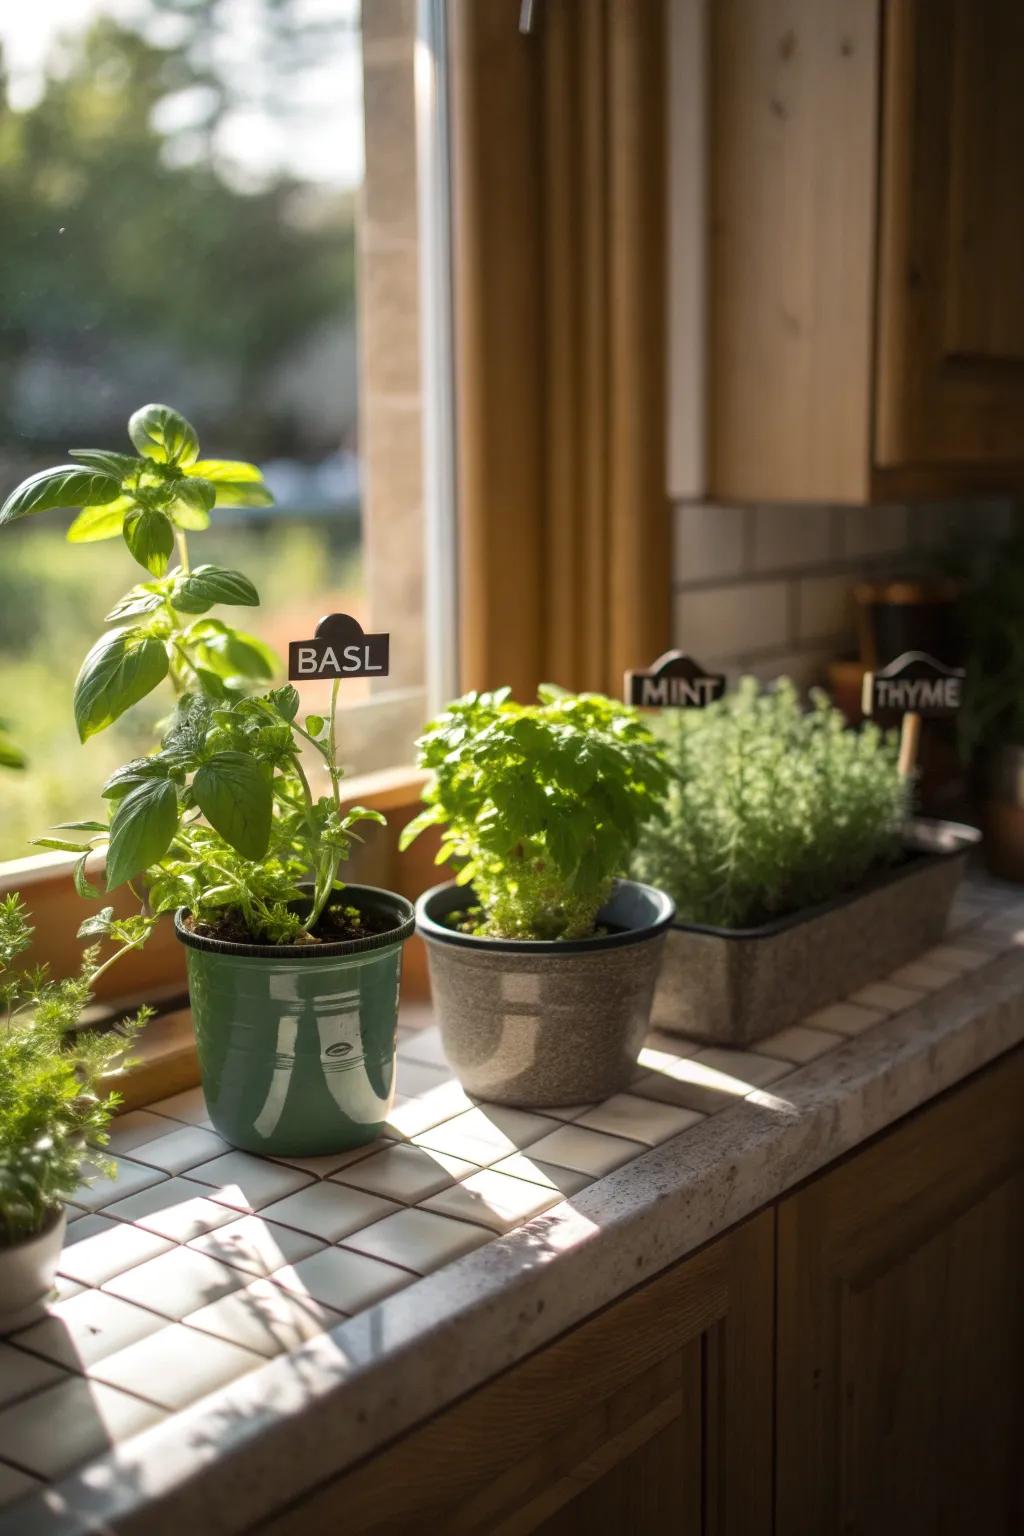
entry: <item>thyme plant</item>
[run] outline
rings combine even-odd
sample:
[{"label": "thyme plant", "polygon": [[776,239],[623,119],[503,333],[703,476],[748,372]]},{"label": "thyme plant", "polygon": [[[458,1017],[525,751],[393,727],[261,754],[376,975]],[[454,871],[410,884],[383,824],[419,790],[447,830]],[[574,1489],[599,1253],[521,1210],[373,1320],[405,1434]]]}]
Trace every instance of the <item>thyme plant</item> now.
[{"label": "thyme plant", "polygon": [[44,968],[14,971],[13,962],[30,947],[32,932],[21,897],[13,893],[0,900],[0,1247],[21,1241],[39,1232],[81,1181],[80,1160],[88,1154],[98,1172],[113,1173],[113,1165],[102,1156],[109,1121],[121,1099],[115,1092],[104,1092],[102,1078],[122,1062],[150,1010],[143,1009],[133,1019],[109,1032],[76,1029],[81,1012],[90,1000],[92,983],[121,952],[138,944],[138,920],[105,924],[122,948],[101,965],[96,947],[86,950],[79,975],[59,982],[51,979]]},{"label": "thyme plant", "polygon": [[802,710],[795,687],[786,679],[769,691],[747,677],[736,691],[703,710],[666,711],[656,726],[672,771],[665,819],[646,826],[633,865],[634,873],[672,894],[682,921],[727,928],[747,928],[827,899],[857,885],[874,868],[893,862],[901,852],[900,829],[909,809],[907,785],[897,771],[897,740],[870,723],[852,731],[822,692],[814,691],[809,710]]},{"label": "thyme plant", "polygon": [[508,688],[492,693],[471,693],[456,701],[430,725],[419,743],[419,763],[434,775],[424,794],[426,809],[403,831],[402,849],[430,825],[443,828],[439,862],[455,860],[460,884],[472,883],[481,910],[473,929],[481,935],[526,939],[570,939],[590,935],[616,875],[625,874],[642,825],[657,814],[668,781],[663,761],[645,724],[632,709],[597,694],[570,695],[548,684],[540,689],[536,705],[513,702]]},{"label": "thyme plant", "polygon": [[[217,505],[267,505],[272,499],[256,465],[200,457],[196,429],[172,408],[154,403],[135,412],[127,427],[136,455],[97,449],[70,450],[75,463],[45,470],[23,482],[0,508],[0,526],[51,508],[81,508],[66,537],[78,543],[120,537],[149,578],[132,586],[105,617],[109,626],[84,659],[74,687],[74,714],[83,744],[167,680],[177,701],[156,751],[117,770],[102,790],[111,807],[110,819],[69,823],[55,830],[77,836],[39,838],[37,845],[76,852],[75,886],[85,898],[99,895],[85,872],[90,855],[105,849],[107,890],[128,883],[144,903],[147,931],[165,910],[184,904],[198,923],[230,929],[233,936],[274,943],[309,940],[328,908],[359,821],[384,819],[375,811],[342,807],[335,726],[337,681],[332,694],[329,720],[314,714],[298,722],[299,694],[290,686],[267,690],[278,662],[260,639],[209,613],[216,606],[257,607],[260,596],[244,573],[209,564],[191,565],[188,536],[207,527]],[[300,758],[303,741],[315,749],[331,791],[316,795]]]}]

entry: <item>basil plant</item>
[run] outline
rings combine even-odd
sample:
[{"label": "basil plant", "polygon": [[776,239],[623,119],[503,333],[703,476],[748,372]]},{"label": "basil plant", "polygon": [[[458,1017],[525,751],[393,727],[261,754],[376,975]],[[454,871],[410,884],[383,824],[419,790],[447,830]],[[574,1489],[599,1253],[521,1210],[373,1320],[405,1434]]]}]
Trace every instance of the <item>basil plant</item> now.
[{"label": "basil plant", "polygon": [[[337,688],[335,682],[329,719],[310,715],[300,724],[298,692],[290,685],[270,688],[278,660],[262,640],[209,613],[214,607],[258,607],[259,594],[244,573],[210,564],[191,565],[188,537],[208,527],[217,506],[269,506],[273,500],[256,465],[201,457],[197,432],[177,411],[154,403],[135,412],[127,426],[136,454],[96,449],[69,450],[76,462],[41,471],[18,486],[0,508],[0,526],[54,508],[79,509],[66,535],[73,544],[121,537],[146,577],[128,590],[105,617],[108,626],[84,659],[74,686],[74,718],[83,744],[165,682],[175,697],[155,751],[118,769],[102,788],[111,810],[108,820],[67,823],[55,830],[78,836],[36,839],[38,846],[76,851],[75,886],[83,897],[99,896],[85,872],[89,855],[105,848],[107,890],[128,884],[144,904],[140,943],[162,912],[185,905],[196,922],[231,935],[271,943],[302,941],[324,915],[360,820],[384,821],[378,812],[342,806],[334,722]],[[316,795],[300,757],[303,741],[316,751],[331,792]],[[110,907],[87,925],[91,936],[114,920]]]}]

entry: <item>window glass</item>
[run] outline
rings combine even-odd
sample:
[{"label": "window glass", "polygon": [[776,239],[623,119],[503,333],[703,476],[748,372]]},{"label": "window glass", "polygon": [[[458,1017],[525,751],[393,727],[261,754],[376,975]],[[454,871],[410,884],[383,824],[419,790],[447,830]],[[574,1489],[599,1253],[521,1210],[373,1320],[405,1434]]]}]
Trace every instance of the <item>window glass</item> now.
[{"label": "window glass", "polygon": [[[368,44],[366,77],[377,115],[368,121],[380,170],[364,176],[364,55],[358,0],[46,0],[0,8],[0,492],[79,446],[130,451],[125,426],[132,409],[152,399],[174,406],[198,426],[203,455],[259,462],[276,499],[272,509],[217,510],[210,530],[192,536],[192,557],[241,569],[255,581],[264,603],[247,624],[281,654],[327,611],[352,611],[369,627],[387,627],[392,614],[375,611],[401,595],[403,635],[389,698],[403,706],[375,731],[363,719],[369,683],[345,684],[350,766],[358,770],[406,758],[421,698],[412,637],[420,620],[417,455],[403,452],[416,433],[415,200],[411,37],[393,36]],[[23,856],[27,841],[58,821],[96,814],[99,786],[116,765],[152,744],[152,727],[168,705],[159,693],[82,748],[70,711],[74,676],[114,600],[143,575],[120,539],[82,546],[64,542],[72,515],[49,511],[0,533],[0,715],[30,760],[30,772],[3,777],[0,859]],[[369,532],[365,438],[370,434],[382,468]],[[388,570],[389,527],[400,532],[401,555]],[[306,707],[323,712],[325,685],[313,684]],[[389,486],[387,466],[397,453],[405,480]],[[357,284],[370,306],[358,327]],[[376,596],[367,548],[376,550]],[[405,376],[386,373],[386,356]]]}]

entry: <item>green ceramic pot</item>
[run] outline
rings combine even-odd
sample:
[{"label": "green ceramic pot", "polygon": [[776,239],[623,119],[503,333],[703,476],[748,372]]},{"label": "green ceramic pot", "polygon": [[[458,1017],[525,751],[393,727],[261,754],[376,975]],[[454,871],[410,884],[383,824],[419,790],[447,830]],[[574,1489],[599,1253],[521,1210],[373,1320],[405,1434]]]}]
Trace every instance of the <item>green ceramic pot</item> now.
[{"label": "green ceramic pot", "polygon": [[210,1117],[217,1131],[234,1146],[248,1151],[279,1156],[308,1156],[338,1153],[373,1140],[380,1133],[393,1101],[397,1018],[402,948],[416,926],[413,906],[401,896],[368,886],[348,885],[344,899],[364,911],[383,913],[392,921],[388,930],[362,939],[306,946],[245,945],[195,935],[183,925],[184,909],[175,914],[176,935],[186,947],[189,984],[200,1070]]}]

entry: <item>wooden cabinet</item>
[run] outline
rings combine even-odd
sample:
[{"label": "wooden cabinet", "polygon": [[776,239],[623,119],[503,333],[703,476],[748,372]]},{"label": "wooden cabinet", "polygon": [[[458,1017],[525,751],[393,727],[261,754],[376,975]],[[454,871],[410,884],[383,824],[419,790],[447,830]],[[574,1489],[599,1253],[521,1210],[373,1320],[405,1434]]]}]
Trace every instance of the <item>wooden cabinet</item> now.
[{"label": "wooden cabinet", "polygon": [[1014,1536],[1024,1530],[1021,1469],[1024,1458],[1024,1047],[690,1258],[676,1265],[364,1463],[260,1527],[261,1536],[315,1536],[336,1528],[358,1536],[719,1536]]},{"label": "wooden cabinet", "polygon": [[1024,1052],[1017,1052],[782,1202],[778,1211],[777,1526],[778,1536],[960,1536],[969,1530],[992,1536],[1018,1536],[1024,1527],[1021,1475],[1024,1380]]},{"label": "wooden cabinet", "polygon": [[1024,489],[1024,9],[1019,0],[716,0],[710,11],[710,385],[709,474],[711,494],[723,499],[861,501]]},{"label": "wooden cabinet", "polygon": [[313,1536],[337,1528],[356,1534],[474,1533],[478,1536],[653,1536],[663,1532],[678,1536],[768,1536],[771,1523],[772,1278],[774,1217],[769,1211],[675,1267],[500,1377],[364,1466],[334,1482],[264,1528],[268,1536]]}]

